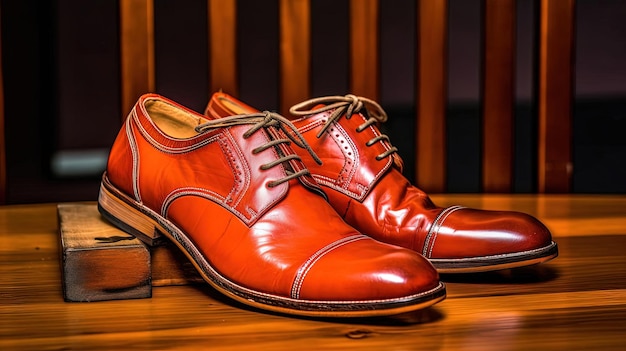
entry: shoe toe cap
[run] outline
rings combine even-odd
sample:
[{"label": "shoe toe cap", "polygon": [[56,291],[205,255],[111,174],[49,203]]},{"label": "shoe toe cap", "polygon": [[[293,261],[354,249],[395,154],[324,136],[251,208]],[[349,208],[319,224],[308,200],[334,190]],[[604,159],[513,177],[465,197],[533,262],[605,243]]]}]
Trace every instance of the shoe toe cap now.
[{"label": "shoe toe cap", "polygon": [[490,211],[470,209],[464,209],[449,216],[438,231],[431,236],[430,241],[426,246],[425,254],[430,258],[445,257],[472,257],[508,254],[535,250],[549,246],[552,242],[552,237],[548,228],[534,217],[524,213],[509,211]]},{"label": "shoe toe cap", "polygon": [[303,278],[296,297],[302,299],[343,301],[348,300],[360,300],[364,301],[401,299],[430,292],[440,286],[439,277],[437,272],[429,261],[413,251],[390,245],[379,243],[371,239],[365,239],[340,248],[327,255],[315,263]]}]

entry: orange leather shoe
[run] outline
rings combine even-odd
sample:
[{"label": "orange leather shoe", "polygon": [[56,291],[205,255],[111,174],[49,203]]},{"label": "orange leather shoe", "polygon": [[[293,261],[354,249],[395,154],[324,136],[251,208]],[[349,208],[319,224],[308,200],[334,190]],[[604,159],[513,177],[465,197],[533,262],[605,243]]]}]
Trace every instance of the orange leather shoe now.
[{"label": "orange leather shoe", "polygon": [[290,144],[301,146],[315,160],[315,155],[292,124],[282,116],[267,112],[211,120],[154,93],[140,97],[113,144],[102,183],[98,202],[101,213],[114,224],[150,244],[163,236],[173,241],[191,260],[205,280],[220,292],[244,304],[268,310],[291,314],[319,316],[372,316],[402,313],[431,305],[445,298],[445,288],[431,264],[419,254],[407,249],[378,242],[349,226],[334,211]]},{"label": "orange leather shoe", "polygon": [[[508,211],[489,211],[456,206],[442,208],[435,205],[426,193],[411,184],[402,174],[402,161],[386,135],[379,132],[378,125],[388,118],[378,103],[365,98],[348,95],[317,98],[293,106],[290,112],[299,118],[292,121],[322,161],[321,165],[305,152],[296,150],[318,183],[325,191],[332,206],[347,222],[358,230],[380,241],[405,247],[420,253],[430,260],[440,273],[480,272],[524,266],[544,262],[557,256],[558,251],[549,231],[541,222],[527,214]],[[208,105],[206,113],[221,116],[233,113],[250,113],[255,109],[223,93],[216,93]]]}]

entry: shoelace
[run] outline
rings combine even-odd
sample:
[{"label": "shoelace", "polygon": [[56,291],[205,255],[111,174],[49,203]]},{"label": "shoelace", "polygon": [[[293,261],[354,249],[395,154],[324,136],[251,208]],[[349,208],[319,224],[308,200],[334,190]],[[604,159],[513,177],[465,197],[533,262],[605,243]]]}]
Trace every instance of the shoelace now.
[{"label": "shoelace", "polygon": [[[333,110],[325,124],[317,135],[319,139],[328,129],[335,122],[345,114],[346,119],[350,119],[353,114],[364,110],[367,120],[357,128],[357,132],[361,132],[373,124],[386,122],[388,117],[383,109],[379,104],[372,100],[367,98],[349,94],[345,96],[330,96],[311,99],[295,105],[290,108],[289,112],[295,116],[304,116],[327,111]],[[380,133],[365,144],[369,147],[373,145],[377,142],[385,140],[389,143],[389,149],[375,157],[379,161],[399,151],[396,147],[392,146],[389,138],[386,134]],[[314,110],[311,109],[320,104],[327,105]]]},{"label": "shoelace", "polygon": [[[314,152],[294,125],[284,117],[276,113],[265,111],[259,113],[236,115],[208,121],[195,127],[196,132],[201,133],[210,130],[221,128],[225,128],[238,125],[254,125],[242,135],[244,138],[248,138],[262,128],[274,128],[283,131],[283,135],[287,135],[288,139],[283,138],[275,139],[271,133],[267,133],[272,140],[252,150],[253,155],[273,147],[283,144],[290,145],[292,142],[302,148],[308,151],[317,163],[321,164],[322,162]],[[306,168],[296,172],[292,167],[284,167],[287,173],[286,177],[268,182],[268,187],[274,187],[295,178],[310,174]],[[296,154],[285,155],[277,148],[280,157],[274,161],[261,165],[261,170],[267,170],[283,163],[288,163],[293,159],[301,160]]]}]

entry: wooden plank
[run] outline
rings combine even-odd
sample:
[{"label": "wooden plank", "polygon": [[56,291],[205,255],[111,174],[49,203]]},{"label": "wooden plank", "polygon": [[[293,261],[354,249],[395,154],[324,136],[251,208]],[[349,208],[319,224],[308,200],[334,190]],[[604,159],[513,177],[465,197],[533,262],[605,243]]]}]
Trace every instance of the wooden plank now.
[{"label": "wooden plank", "polygon": [[539,51],[538,96],[539,131],[538,150],[538,191],[544,193],[567,192],[571,191],[572,165],[572,118],[573,86],[574,34],[574,0],[541,0],[540,5]]},{"label": "wooden plank", "polygon": [[83,302],[151,297],[151,278],[150,255],[149,250],[137,239],[115,228],[104,221],[93,204],[68,203],[58,205],[60,240],[62,268],[62,282],[65,301]]},{"label": "wooden plank", "polygon": [[236,0],[208,0],[209,47],[210,76],[209,83],[210,90],[209,94],[218,91],[223,91],[233,96],[237,96],[239,90],[237,72],[237,54],[236,45],[237,41],[236,24]]},{"label": "wooden plank", "polygon": [[119,2],[120,18],[121,93],[122,120],[124,119],[142,94],[155,91],[155,64],[154,41],[154,17],[153,0],[122,0]]},{"label": "wooden plank", "polygon": [[446,88],[447,38],[447,1],[419,0],[418,8],[417,49],[417,117],[416,146],[416,182],[419,187],[428,192],[444,192],[446,187],[446,134],[445,130]]},{"label": "wooden plank", "polygon": [[379,58],[379,0],[350,0],[350,87],[351,93],[359,96],[363,96],[377,101],[380,99],[379,88],[380,75]]},{"label": "wooden plank", "polygon": [[279,10],[280,26],[280,91],[279,112],[287,116],[290,107],[309,98],[310,98],[311,82],[310,74],[311,70],[310,56],[310,0],[280,0]]},{"label": "wooden plank", "polygon": [[483,65],[482,104],[482,188],[483,192],[508,192],[512,191],[513,173],[513,131],[516,27],[516,0],[484,0]]}]

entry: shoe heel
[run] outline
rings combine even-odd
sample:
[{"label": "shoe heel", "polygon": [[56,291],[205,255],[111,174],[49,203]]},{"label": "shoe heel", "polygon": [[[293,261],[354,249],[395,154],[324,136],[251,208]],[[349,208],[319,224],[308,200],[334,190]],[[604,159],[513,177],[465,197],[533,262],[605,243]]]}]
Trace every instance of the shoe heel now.
[{"label": "shoe heel", "polygon": [[120,229],[136,237],[149,246],[155,246],[164,239],[158,228],[160,227],[155,220],[150,217],[120,198],[123,194],[115,194],[115,189],[109,189],[103,184],[101,184],[98,201],[98,210],[107,220]]}]

